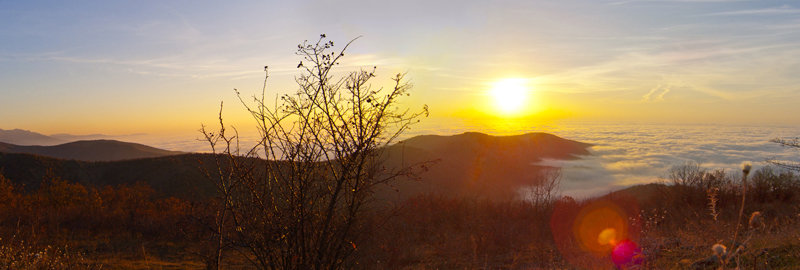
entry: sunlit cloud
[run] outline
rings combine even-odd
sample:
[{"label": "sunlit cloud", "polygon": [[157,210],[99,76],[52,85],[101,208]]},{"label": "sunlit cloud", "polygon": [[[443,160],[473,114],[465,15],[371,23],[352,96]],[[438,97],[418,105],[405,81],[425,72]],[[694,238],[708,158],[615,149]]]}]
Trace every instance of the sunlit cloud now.
[{"label": "sunlit cloud", "polygon": [[690,162],[698,162],[706,169],[723,169],[730,173],[739,171],[740,164],[745,161],[753,161],[756,168],[766,165],[765,161],[772,158],[790,160],[796,160],[797,153],[769,141],[770,139],[791,134],[800,134],[800,128],[766,128],[708,125],[686,126],[652,125],[639,126],[631,125],[615,125],[609,126],[596,124],[574,129],[566,128],[559,132],[560,136],[594,144],[591,149],[592,155],[569,161],[557,160],[546,160],[541,162],[542,165],[563,167],[562,188],[566,194],[581,196],[594,195],[630,185],[655,182],[667,175],[667,171],[670,167]]}]

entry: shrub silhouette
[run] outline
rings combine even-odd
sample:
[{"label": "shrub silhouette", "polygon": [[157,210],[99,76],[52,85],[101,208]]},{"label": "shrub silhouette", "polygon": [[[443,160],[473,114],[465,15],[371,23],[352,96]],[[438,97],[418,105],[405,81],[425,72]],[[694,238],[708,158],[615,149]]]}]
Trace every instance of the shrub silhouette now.
[{"label": "shrub silhouette", "polygon": [[206,174],[213,181],[217,190],[215,219],[211,225],[213,237],[210,254],[205,257],[209,268],[220,267],[224,249],[231,249],[246,254],[253,266],[264,269],[334,269],[351,267],[356,263],[351,259],[361,240],[362,218],[367,211],[375,187],[411,172],[411,168],[392,169],[381,166],[381,150],[391,143],[419,117],[428,112],[411,113],[397,106],[398,99],[406,95],[410,86],[404,81],[403,74],[395,75],[391,89],[373,88],[370,84],[372,78],[376,77],[375,68],[351,72],[341,77],[334,76],[336,67],[354,39],[338,51],[333,51],[334,44],[323,35],[315,42],[302,42],[295,53],[303,59],[297,66],[303,73],[295,78],[299,88],[294,94],[282,95],[274,106],[266,99],[267,76],[261,94],[248,101],[237,92],[237,96],[255,121],[260,137],[258,146],[240,152],[236,131],[229,136],[220,114],[220,130],[213,132],[201,129],[214,153],[221,153],[216,161],[217,170]]},{"label": "shrub silhouette", "polygon": [[[793,161],[789,161],[773,159],[769,159],[768,162],[782,168],[798,172],[800,172],[800,163]],[[782,146],[795,149],[800,150],[800,138],[792,138],[788,139],[780,138],[776,138],[770,141],[776,143]]]}]

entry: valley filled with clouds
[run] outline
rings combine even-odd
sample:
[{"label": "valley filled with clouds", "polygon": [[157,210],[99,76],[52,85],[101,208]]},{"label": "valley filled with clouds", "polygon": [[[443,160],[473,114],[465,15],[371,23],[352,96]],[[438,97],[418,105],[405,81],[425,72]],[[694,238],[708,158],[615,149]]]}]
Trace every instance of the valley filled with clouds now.
[{"label": "valley filled with clouds", "polygon": [[766,159],[789,160],[797,160],[800,154],[793,149],[784,148],[770,140],[776,138],[792,137],[800,133],[800,128],[784,127],[757,127],[713,125],[593,125],[584,123],[580,125],[567,125],[555,134],[571,139],[594,144],[591,150],[592,156],[584,156],[581,160],[563,161],[545,161],[541,164],[563,167],[562,192],[581,197],[596,194],[630,185],[655,182],[665,177],[670,167],[691,162],[696,162],[706,169],[723,169],[729,173],[738,174],[741,162],[750,161],[756,168],[767,165]]}]

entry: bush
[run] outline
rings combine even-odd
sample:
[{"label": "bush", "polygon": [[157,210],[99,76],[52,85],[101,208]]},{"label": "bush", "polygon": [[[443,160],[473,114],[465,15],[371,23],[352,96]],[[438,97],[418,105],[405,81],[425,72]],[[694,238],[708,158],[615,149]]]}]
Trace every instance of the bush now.
[{"label": "bush", "polygon": [[250,256],[252,265],[259,268],[308,269],[332,269],[345,268],[356,264],[351,259],[358,241],[365,236],[359,231],[375,188],[409,172],[408,167],[397,170],[382,167],[380,151],[391,143],[418,117],[427,112],[411,113],[397,106],[398,99],[406,95],[410,87],[399,73],[393,79],[393,86],[385,90],[371,87],[371,79],[376,77],[375,68],[351,72],[337,79],[333,74],[351,41],[341,51],[333,51],[334,44],[323,35],[315,42],[302,42],[295,53],[303,58],[297,67],[303,73],[296,78],[298,89],[294,94],[281,96],[274,106],[265,98],[266,80],[261,95],[252,99],[254,103],[247,102],[237,93],[240,100],[253,117],[260,134],[259,146],[241,153],[235,135],[227,134],[220,110],[220,131],[212,132],[201,129],[213,152],[223,154],[217,161],[218,170],[206,173],[217,188],[215,223],[209,226],[214,237],[210,244],[213,251],[206,260],[211,268],[218,268],[221,263],[223,251],[231,247]]}]

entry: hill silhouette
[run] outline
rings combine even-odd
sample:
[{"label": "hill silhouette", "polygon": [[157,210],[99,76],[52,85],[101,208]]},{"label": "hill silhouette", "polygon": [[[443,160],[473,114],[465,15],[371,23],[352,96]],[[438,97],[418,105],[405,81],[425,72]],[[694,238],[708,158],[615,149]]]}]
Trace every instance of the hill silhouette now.
[{"label": "hill silhouette", "polygon": [[466,195],[490,198],[501,198],[509,196],[516,196],[516,192],[519,188],[537,184],[539,180],[539,170],[551,167],[535,165],[543,159],[575,159],[582,155],[588,155],[589,144],[561,138],[548,133],[532,133],[510,136],[494,136],[476,132],[469,132],[450,136],[428,135],[418,136],[400,142],[390,147],[385,153],[387,166],[400,167],[427,161],[435,161],[428,171],[419,175],[419,183],[398,183],[395,188],[408,195],[433,192],[456,195]]},{"label": "hill silhouette", "polygon": [[58,138],[26,130],[19,129],[7,130],[0,129],[0,142],[11,144],[22,145],[54,145],[64,143],[69,141],[61,138]]},{"label": "hill silhouette", "polygon": [[136,143],[123,142],[114,140],[85,140],[50,146],[25,146],[6,143],[0,143],[0,152],[11,153],[21,153],[38,155],[62,159],[70,159],[86,161],[113,161],[131,159],[148,158],[182,154],[182,152],[164,150]]},{"label": "hill silhouette", "polygon": [[[587,149],[590,145],[544,133],[534,133],[512,136],[495,136],[471,132],[452,136],[441,136],[429,135],[413,137],[386,148],[383,152],[384,165],[389,168],[399,168],[430,161],[435,161],[413,181],[398,180],[390,187],[381,188],[376,195],[381,199],[394,200],[421,193],[438,192],[447,195],[472,195],[490,198],[509,198],[521,187],[538,184],[537,171],[546,167],[535,165],[543,159],[572,159],[589,154]],[[181,197],[203,196],[213,194],[213,188],[200,169],[214,170],[214,156],[210,154],[186,154],[102,162],[80,161],[73,155],[70,160],[15,153],[0,153],[0,169],[7,178],[33,188],[49,175],[86,184],[103,186],[145,182],[162,194]],[[109,151],[109,145],[140,150],[144,153],[153,153],[148,146],[110,141],[91,141],[94,143],[79,143],[60,148],[81,149],[86,151],[82,159],[97,158],[98,150],[91,147],[100,147]],[[154,153],[169,154],[173,152],[161,150]],[[0,152],[4,152],[3,147],[8,145],[0,145]]]},{"label": "hill silhouette", "polygon": [[108,135],[104,134],[85,134],[79,135],[63,133],[56,133],[58,134],[53,134],[49,135],[50,137],[63,140],[69,142],[83,140],[92,140],[111,139],[115,137],[115,136]]},{"label": "hill silhouette", "polygon": [[104,186],[131,185],[139,182],[148,184],[162,196],[172,196],[188,199],[200,198],[213,194],[214,189],[212,184],[204,175],[202,171],[204,167],[211,171],[215,170],[213,155],[207,154],[186,154],[152,158],[134,159],[105,162],[96,162],[73,160],[66,160],[28,154],[12,153],[0,153],[0,171],[5,177],[29,190],[36,189],[45,180],[54,177],[91,186]]}]

